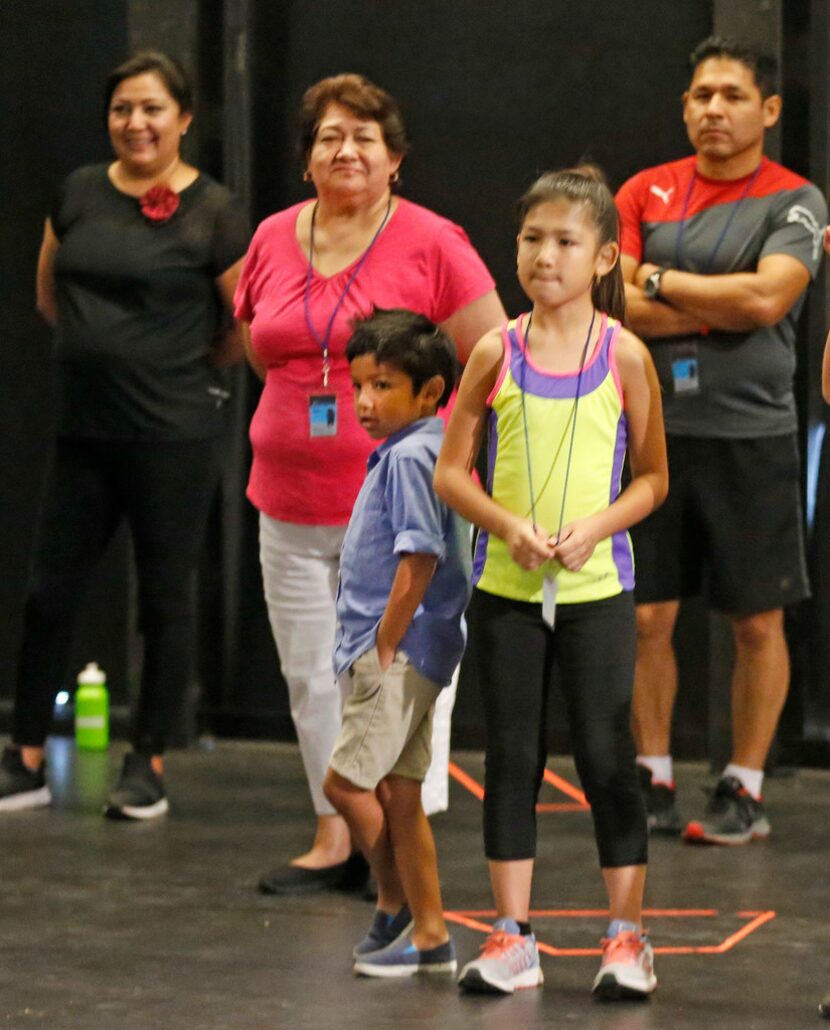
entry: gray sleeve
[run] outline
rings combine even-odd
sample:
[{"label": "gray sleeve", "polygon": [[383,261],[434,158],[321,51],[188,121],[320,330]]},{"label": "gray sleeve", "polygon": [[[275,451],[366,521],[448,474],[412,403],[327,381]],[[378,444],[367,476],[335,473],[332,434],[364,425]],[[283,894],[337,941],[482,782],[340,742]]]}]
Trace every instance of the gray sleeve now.
[{"label": "gray sleeve", "polygon": [[823,231],[828,219],[827,205],[821,193],[814,185],[808,183],[796,189],[783,191],[775,201],[769,219],[767,235],[758,259],[774,254],[787,254],[799,260],[810,272],[811,278],[815,278],[821,260]]}]

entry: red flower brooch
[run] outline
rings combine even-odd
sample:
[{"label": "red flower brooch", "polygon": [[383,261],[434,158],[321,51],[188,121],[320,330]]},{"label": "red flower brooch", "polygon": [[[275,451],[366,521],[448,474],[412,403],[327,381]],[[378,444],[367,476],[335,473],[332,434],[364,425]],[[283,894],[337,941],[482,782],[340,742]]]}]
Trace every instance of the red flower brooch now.
[{"label": "red flower brooch", "polygon": [[139,199],[139,203],[142,213],[148,222],[159,225],[168,222],[173,216],[179,207],[180,201],[179,195],[166,185],[157,185],[146,191]]}]

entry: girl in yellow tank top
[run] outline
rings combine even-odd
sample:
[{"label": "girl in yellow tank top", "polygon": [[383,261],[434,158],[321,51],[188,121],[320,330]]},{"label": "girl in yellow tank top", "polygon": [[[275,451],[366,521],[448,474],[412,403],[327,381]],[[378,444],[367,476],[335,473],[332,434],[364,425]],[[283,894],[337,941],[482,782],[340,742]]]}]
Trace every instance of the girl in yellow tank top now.
[{"label": "girl in yellow tank top", "polygon": [[[618,261],[617,214],[612,196],[596,169],[582,168],[543,175],[521,200],[517,258],[518,279],[533,304],[532,311],[483,336],[467,364],[436,470],[437,494],[479,528],[470,637],[478,660],[487,735],[484,831],[498,918],[480,958],[466,965],[459,983],[468,990],[505,991],[542,984],[542,972],[528,917],[535,846],[535,804],[546,757],[544,720],[552,667],[558,667],[570,717],[575,760],[592,812],[611,920],[593,990],[604,997],[645,996],[656,987],[649,943],[640,925],[647,850],[646,818],[638,786],[629,721],[634,662],[633,563],[627,529],[663,502],[668,483],[659,387],[651,358],[643,343],[624,328],[624,289]],[[484,490],[469,476],[486,431],[489,438],[488,484]],[[632,479],[622,491],[619,478],[627,449]]]}]

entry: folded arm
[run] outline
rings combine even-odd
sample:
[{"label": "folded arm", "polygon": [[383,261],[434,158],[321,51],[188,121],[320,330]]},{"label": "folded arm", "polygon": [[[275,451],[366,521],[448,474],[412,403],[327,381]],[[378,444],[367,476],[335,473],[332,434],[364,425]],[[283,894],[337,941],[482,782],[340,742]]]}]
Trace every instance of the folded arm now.
[{"label": "folded arm", "polygon": [[630,326],[646,338],[691,334],[700,331],[702,327],[729,332],[745,332],[777,323],[786,315],[809,284],[811,272],[797,259],[785,254],[771,254],[761,259],[755,271],[715,275],[702,275],[670,268],[662,275],[659,301],[645,298],[643,287],[647,278],[658,266],[647,262],[638,266],[635,259],[629,256],[622,257]]}]

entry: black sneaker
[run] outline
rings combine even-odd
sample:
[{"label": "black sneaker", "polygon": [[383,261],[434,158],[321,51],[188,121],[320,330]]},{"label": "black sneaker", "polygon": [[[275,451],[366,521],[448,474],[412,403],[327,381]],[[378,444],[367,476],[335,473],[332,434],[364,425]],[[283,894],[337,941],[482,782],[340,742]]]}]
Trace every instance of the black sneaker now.
[{"label": "black sneaker", "polygon": [[819,1004],[819,1014],[825,1018],[830,1018],[830,994],[826,994]]},{"label": "black sneaker", "polygon": [[732,845],[740,845],[768,837],[771,831],[763,804],[752,797],[736,777],[725,777],[720,779],[711,795],[702,820],[688,823],[683,835],[684,840],[689,843]]},{"label": "black sneaker", "polygon": [[154,771],[149,757],[135,752],[126,754],[119,779],[109,795],[104,810],[104,815],[109,818],[122,819],[151,819],[167,814],[169,807],[162,780]]},{"label": "black sneaker", "polygon": [[638,763],[637,765],[640,787],[646,807],[649,834],[678,836],[684,827],[676,806],[676,793],[673,785],[652,782],[652,771],[647,767]]},{"label": "black sneaker", "polygon": [[47,806],[51,803],[51,793],[45,779],[45,761],[36,772],[24,765],[19,748],[6,747],[0,759],[0,812],[18,811]]}]

